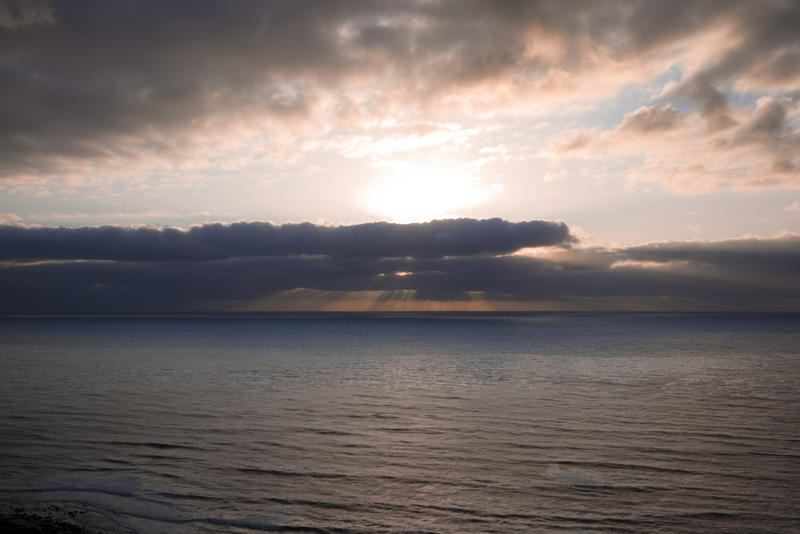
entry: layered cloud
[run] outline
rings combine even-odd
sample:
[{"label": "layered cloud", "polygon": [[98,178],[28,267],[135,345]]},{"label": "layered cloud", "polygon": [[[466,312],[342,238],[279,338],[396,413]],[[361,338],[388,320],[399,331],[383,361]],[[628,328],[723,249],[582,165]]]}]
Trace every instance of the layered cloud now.
[{"label": "layered cloud", "polygon": [[565,223],[543,221],[511,222],[500,220],[448,219],[424,223],[396,224],[383,222],[346,226],[320,226],[309,223],[276,225],[266,222],[211,224],[193,227],[189,230],[145,228],[106,227],[60,228],[28,228],[20,226],[0,226],[0,260],[51,260],[55,259],[133,261],[204,261],[259,256],[314,256],[375,258],[398,257],[430,258],[510,253],[526,247],[567,246],[575,240]]},{"label": "layered cloud", "polygon": [[425,309],[433,304],[460,309],[610,309],[800,309],[800,237],[793,235],[770,239],[750,238],[713,242],[666,242],[619,248],[575,248],[567,227],[560,223],[459,220],[434,222],[424,225],[367,225],[333,228],[305,225],[275,227],[259,224],[202,227],[190,232],[117,228],[81,229],[46,228],[30,229],[4,227],[0,239],[6,260],[0,266],[0,313],[142,313],[276,309]]},{"label": "layered cloud", "polygon": [[[237,139],[255,132],[295,137],[324,135],[339,126],[355,128],[355,139],[363,137],[366,126],[388,119],[411,124],[424,115],[447,121],[461,117],[530,116],[611,97],[628,84],[646,84],[672,67],[683,73],[678,81],[666,87],[657,106],[629,115],[613,134],[630,140],[688,128],[702,128],[700,139],[689,132],[679,137],[697,153],[730,154],[746,146],[749,187],[797,185],[795,101],[800,81],[798,73],[800,8],[796,2],[771,1],[677,2],[440,1],[358,2],[220,2],[90,2],[3,0],[0,11],[0,176],[32,179],[98,173],[107,165],[119,169],[135,160],[214,159],[226,146],[239,156],[244,149]],[[660,161],[649,168],[657,181],[679,174],[694,182],[702,173],[695,162],[669,169]],[[725,159],[704,168],[717,182],[736,182],[736,171]],[[736,102],[735,94],[768,95],[773,103],[757,110]],[[667,143],[673,157],[685,148]]]}]

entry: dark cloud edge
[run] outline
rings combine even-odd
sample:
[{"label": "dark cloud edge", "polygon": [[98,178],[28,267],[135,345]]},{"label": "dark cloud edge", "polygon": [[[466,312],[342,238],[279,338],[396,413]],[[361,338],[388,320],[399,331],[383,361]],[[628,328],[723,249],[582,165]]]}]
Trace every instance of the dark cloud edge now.
[{"label": "dark cloud edge", "polygon": [[150,261],[210,261],[244,257],[310,255],[368,258],[403,257],[428,258],[510,253],[526,247],[557,246],[568,247],[577,241],[564,222],[536,221],[512,222],[497,218],[481,219],[459,218],[407,224],[376,222],[345,226],[326,226],[307,223],[277,225],[267,222],[238,222],[230,224],[217,223],[194,226],[189,229],[111,226],[70,228],[64,227],[27,227],[15,225],[0,226],[0,260],[12,261],[69,260]]}]

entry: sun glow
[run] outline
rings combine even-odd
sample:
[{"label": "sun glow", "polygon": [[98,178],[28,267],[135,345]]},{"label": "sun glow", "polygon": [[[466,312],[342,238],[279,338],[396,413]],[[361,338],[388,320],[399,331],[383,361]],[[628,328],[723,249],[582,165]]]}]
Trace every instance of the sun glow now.
[{"label": "sun glow", "polygon": [[403,164],[389,168],[366,188],[362,191],[361,199],[364,206],[369,212],[388,218],[395,222],[419,222],[433,219],[459,216],[456,210],[472,207],[487,201],[495,189],[481,184],[478,176],[454,166]]}]

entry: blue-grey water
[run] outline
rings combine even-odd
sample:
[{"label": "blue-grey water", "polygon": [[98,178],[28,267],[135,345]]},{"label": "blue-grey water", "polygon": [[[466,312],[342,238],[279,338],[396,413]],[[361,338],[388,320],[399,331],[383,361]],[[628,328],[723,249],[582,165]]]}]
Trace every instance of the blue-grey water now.
[{"label": "blue-grey water", "polygon": [[280,531],[350,533],[609,532],[800,532],[800,316],[788,314],[534,314],[526,315],[207,317],[202,318],[0,319],[0,498],[4,502],[76,502],[90,505],[132,532],[237,532]]}]

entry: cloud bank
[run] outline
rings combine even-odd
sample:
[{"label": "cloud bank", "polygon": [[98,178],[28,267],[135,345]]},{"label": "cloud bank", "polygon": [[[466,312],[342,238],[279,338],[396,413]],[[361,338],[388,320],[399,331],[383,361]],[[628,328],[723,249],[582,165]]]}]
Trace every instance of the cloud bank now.
[{"label": "cloud bank", "polygon": [[499,219],[447,219],[422,223],[398,224],[379,222],[348,226],[320,226],[309,223],[276,225],[266,222],[211,224],[193,227],[187,231],[171,228],[130,228],[115,226],[72,228],[28,228],[20,226],[0,226],[0,260],[49,260],[54,259],[136,261],[201,261],[260,256],[322,255],[336,257],[382,258],[391,257],[436,258],[447,256],[467,256],[483,254],[505,254],[527,247],[567,245],[575,241],[565,223],[542,221],[510,222]]},{"label": "cloud bank", "polygon": [[[0,313],[150,313],[276,309],[359,309],[363,310],[424,309],[431,303],[473,309],[515,308],[606,309],[655,309],[800,309],[800,236],[792,235],[771,239],[749,238],[712,242],[663,242],[616,249],[566,247],[574,241],[563,223],[456,220],[414,225],[364,225],[330,228],[308,224],[272,226],[261,223],[204,226],[188,232],[118,228],[80,229],[3,227],[0,240],[6,260],[0,264]],[[524,247],[518,254],[504,253]]]}]

